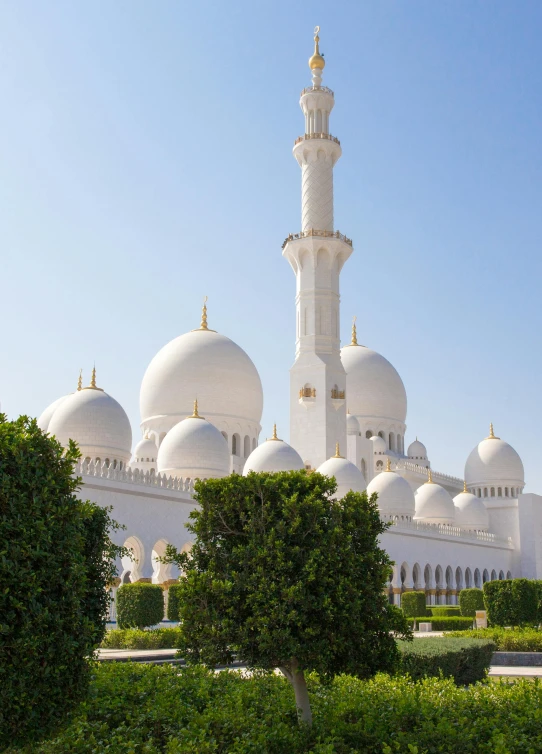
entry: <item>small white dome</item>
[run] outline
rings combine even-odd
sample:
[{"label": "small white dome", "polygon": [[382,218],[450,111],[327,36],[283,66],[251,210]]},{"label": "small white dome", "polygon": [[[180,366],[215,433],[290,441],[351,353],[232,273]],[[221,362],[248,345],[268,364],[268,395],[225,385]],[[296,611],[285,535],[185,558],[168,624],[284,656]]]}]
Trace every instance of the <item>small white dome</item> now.
[{"label": "small white dome", "polygon": [[367,492],[369,496],[376,492],[378,496],[377,504],[382,514],[392,516],[406,516],[410,518],[414,517],[415,513],[415,503],[414,494],[408,482],[400,475],[390,470],[379,473],[372,479],[367,488]]},{"label": "small white dome", "polygon": [[418,460],[427,460],[427,451],[425,445],[417,439],[411,443],[408,448],[407,454],[409,459]]},{"label": "small white dome", "polygon": [[88,387],[67,396],[55,410],[48,426],[49,434],[54,435],[62,445],[67,446],[70,438],[79,445],[83,459],[89,457],[93,459],[100,458],[101,462],[117,460],[127,463],[131,457],[132,434],[128,417],[120,404],[103,390],[95,387]]},{"label": "small white dome", "polygon": [[463,491],[453,498],[456,509],[456,525],[468,530],[488,531],[489,527],[489,514],[482,500],[467,491]]},{"label": "small white dome", "polygon": [[388,449],[385,440],[377,435],[373,435],[370,439],[373,444],[373,453],[378,454],[386,454]]},{"label": "small white dome", "polygon": [[57,408],[72,394],[68,394],[59,398],[52,403],[45,409],[37,420],[37,423],[39,427],[43,432],[47,432],[52,417]]},{"label": "small white dome", "polygon": [[276,436],[276,426],[273,433],[273,437],[268,439],[254,449],[247,459],[243,471],[243,475],[246,476],[251,472],[268,472],[273,473],[285,471],[291,471],[304,469],[304,464],[301,457],[294,448],[287,443]]},{"label": "small white dome", "polygon": [[347,435],[360,435],[361,429],[359,422],[353,414],[347,413],[346,420]]},{"label": "small white dome", "polygon": [[138,462],[155,462],[158,454],[158,449],[153,439],[152,439],[147,435],[141,439],[136,446],[133,453],[133,461]]},{"label": "small white dome", "polygon": [[346,372],[346,394],[350,412],[358,417],[381,417],[402,423],[406,420],[407,404],[406,392],[402,381],[398,373],[388,360],[378,353],[362,345],[349,345],[341,348],[341,359]]},{"label": "small white dome", "polygon": [[185,419],[177,424],[167,433],[158,451],[157,462],[158,472],[167,476],[196,479],[220,478],[230,474],[230,456],[227,443],[220,431],[212,424],[202,417],[193,416]]},{"label": "small white dome", "polygon": [[513,447],[501,439],[494,436],[492,424],[489,437],[481,441],[471,452],[466,462],[465,469],[465,479],[468,487],[483,485],[499,485],[506,484],[510,486],[524,486],[524,468],[520,457]]},{"label": "small white dome", "polygon": [[334,477],[337,483],[337,490],[335,494],[337,499],[342,499],[349,491],[358,492],[363,492],[366,488],[366,483],[362,473],[355,464],[345,458],[337,457],[332,457],[326,461],[317,468],[317,472],[329,477]]},{"label": "small white dome", "polygon": [[413,519],[428,523],[453,525],[455,522],[455,508],[453,500],[447,491],[441,486],[431,481],[430,480],[417,489],[415,496],[415,515]]}]

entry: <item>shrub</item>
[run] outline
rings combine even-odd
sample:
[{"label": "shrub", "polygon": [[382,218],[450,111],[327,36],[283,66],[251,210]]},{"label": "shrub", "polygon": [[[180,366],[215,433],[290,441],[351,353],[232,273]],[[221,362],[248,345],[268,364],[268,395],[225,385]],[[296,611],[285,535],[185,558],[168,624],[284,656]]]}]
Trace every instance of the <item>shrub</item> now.
[{"label": "shrub", "polygon": [[292,709],[292,689],[280,675],[259,673],[247,678],[236,672],[215,673],[204,669],[125,663],[102,663],[95,669],[91,695],[81,708],[80,716],[56,739],[33,749],[32,754],[94,754],[98,752],[127,753],[210,754],[231,752],[237,754],[354,754],[395,754],[437,752],[444,754],[530,754],[541,751],[540,711],[542,707],[542,685],[525,680],[458,687],[449,679],[428,678],[415,682],[406,677],[379,676],[366,682],[347,676],[338,676],[330,685],[322,685],[314,675],[307,676],[315,712],[313,729],[299,728]]},{"label": "shrub", "polygon": [[468,588],[466,589],[462,589],[459,594],[459,603],[461,615],[474,618],[477,610],[485,610],[483,593],[481,589],[475,588]]},{"label": "shrub", "polygon": [[[534,628],[528,628],[508,629],[497,627],[473,630],[461,635],[479,639],[490,639],[495,643],[498,651],[521,652],[542,652],[542,631]],[[451,637],[457,634],[450,634]]]},{"label": "shrub", "polygon": [[168,592],[168,600],[167,617],[169,621],[179,622],[179,612],[180,608],[179,597],[181,586],[178,584],[174,584],[169,587]]},{"label": "shrub", "polygon": [[458,631],[471,629],[473,625],[473,619],[461,616],[439,617],[418,617],[420,616],[408,620],[419,625],[420,622],[431,622],[433,631]]},{"label": "shrub", "polygon": [[401,595],[401,607],[406,617],[422,616],[431,614],[426,610],[426,597],[424,591],[412,591],[410,592],[406,592]]},{"label": "shrub", "polygon": [[488,621],[495,626],[521,626],[538,623],[538,586],[536,581],[521,578],[486,582],[483,587],[484,601],[487,612]]},{"label": "shrub", "polygon": [[163,620],[164,614],[164,603],[162,587],[160,585],[141,582],[130,584],[124,584],[117,590],[117,623],[120,628],[137,628],[142,629],[149,626],[155,626]]},{"label": "shrub", "polygon": [[182,636],[180,628],[176,627],[167,627],[148,630],[130,629],[113,629],[108,631],[101,644],[101,648],[120,649],[164,649],[168,648],[175,649],[180,647]]},{"label": "shrub", "polygon": [[87,692],[89,677],[89,658],[103,637],[109,597],[106,587],[115,574],[112,558],[122,552],[109,540],[109,531],[118,527],[109,519],[108,511],[76,497],[81,480],[73,476],[73,465],[80,454],[72,441],[67,449],[39,429],[35,420],[24,417],[10,423],[0,414],[0,745],[37,741],[63,724]]},{"label": "shrub", "polygon": [[429,606],[428,609],[430,614],[435,617],[461,617],[460,606]]},{"label": "shrub", "polygon": [[430,676],[439,677],[440,673],[445,677],[451,677],[457,685],[467,685],[485,678],[496,645],[491,640],[477,641],[472,639],[454,638],[430,638],[418,639],[413,642],[400,641],[399,646],[401,653],[401,673],[407,674],[414,680]]}]

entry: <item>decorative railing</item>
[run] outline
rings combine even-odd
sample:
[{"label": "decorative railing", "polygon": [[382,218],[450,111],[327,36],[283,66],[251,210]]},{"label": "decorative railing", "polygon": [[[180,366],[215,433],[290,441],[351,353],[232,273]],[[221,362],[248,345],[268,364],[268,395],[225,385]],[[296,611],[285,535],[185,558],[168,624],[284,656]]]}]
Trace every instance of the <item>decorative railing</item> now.
[{"label": "decorative railing", "polygon": [[308,93],[315,92],[320,92],[328,94],[334,97],[334,92],[330,88],[323,86],[310,86],[303,89],[300,96],[302,96]]},{"label": "decorative railing", "polygon": [[311,229],[294,234],[289,234],[281,246],[283,250],[289,241],[290,241],[313,236],[322,237],[336,238],[341,240],[350,246],[354,245],[353,244],[352,240],[338,231]]},{"label": "decorative railing", "polygon": [[400,519],[396,516],[381,514],[381,518],[385,521],[391,523],[393,527],[404,530],[416,531],[430,533],[432,536],[439,535],[481,542],[486,542],[501,545],[512,546],[512,541],[510,537],[506,538],[499,537],[492,533],[483,531],[467,530],[452,525],[428,523],[423,521],[405,520]]},{"label": "decorative railing", "polygon": [[302,398],[315,398],[316,396],[316,388],[305,387],[300,389],[299,393],[299,397]]},{"label": "decorative railing", "polygon": [[97,463],[93,461],[80,461],[75,467],[74,472],[77,476],[86,477],[93,477],[131,484],[175,490],[192,494],[194,487],[193,480],[169,476],[160,473],[156,474],[152,471],[141,471],[137,469],[133,470],[129,468],[124,469],[114,468],[111,464],[107,467],[104,463]]},{"label": "decorative railing", "polygon": [[331,398],[334,399],[344,399],[345,397],[345,392],[344,390],[340,390],[333,388],[331,391]]},{"label": "decorative railing", "polygon": [[[403,469],[407,471],[415,472],[427,477],[427,467],[422,466],[409,461],[400,461],[396,464],[398,469]],[[456,486],[463,488],[463,480],[459,478],[436,471],[432,471],[433,482],[439,479],[445,482],[452,483]]]},{"label": "decorative railing", "polygon": [[305,133],[304,135],[297,138],[294,143],[294,146],[306,140],[320,139],[332,141],[333,142],[340,146],[340,142],[338,138],[330,134],[324,133],[318,133]]}]

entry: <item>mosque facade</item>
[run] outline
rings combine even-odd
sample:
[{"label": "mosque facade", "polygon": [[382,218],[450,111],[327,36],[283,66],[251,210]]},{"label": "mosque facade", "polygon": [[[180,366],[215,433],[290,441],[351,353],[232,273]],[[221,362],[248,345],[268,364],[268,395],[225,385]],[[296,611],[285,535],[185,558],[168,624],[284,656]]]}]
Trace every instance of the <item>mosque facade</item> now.
[{"label": "mosque facade", "polygon": [[193,480],[262,471],[313,469],[337,479],[337,498],[350,490],[377,493],[381,517],[392,525],[382,536],[382,544],[396,564],[389,585],[390,600],[399,605],[402,592],[421,588],[431,604],[456,604],[459,590],[491,580],[513,577],[542,578],[542,496],[524,493],[524,468],[518,453],[493,430],[469,453],[463,480],[432,469],[427,449],[417,438],[406,446],[407,395],[399,373],[383,355],[358,343],[355,321],[350,344],[340,345],[340,275],[353,250],[353,241],[334,227],[333,169],[341,154],[340,142],[329,130],[335,94],[321,82],[325,65],[316,32],[314,53],[309,61],[313,82],[301,92],[300,104],[304,117],[304,134],[295,140],[293,154],[301,169],[302,197],[301,229],[285,238],[282,251],[296,278],[296,331],[295,360],[290,372],[290,444],[279,438],[275,427],[270,438],[260,443],[263,392],[258,370],[242,348],[209,326],[205,303],[200,326],[165,345],[151,361],[143,378],[140,395],[141,437],[132,451],[132,430],[126,413],[115,399],[98,386],[94,369],[89,385],[58,399],[41,414],[38,425],[66,446],[70,438],[77,442],[83,455],[76,471],[84,480],[80,495],[112,509],[112,516],[125,527],[116,537],[132,551],[119,565],[119,583],[146,581],[168,585],[179,576],[174,566],[159,563],[169,542],[184,551],[191,545],[186,523],[197,504],[193,497]]}]

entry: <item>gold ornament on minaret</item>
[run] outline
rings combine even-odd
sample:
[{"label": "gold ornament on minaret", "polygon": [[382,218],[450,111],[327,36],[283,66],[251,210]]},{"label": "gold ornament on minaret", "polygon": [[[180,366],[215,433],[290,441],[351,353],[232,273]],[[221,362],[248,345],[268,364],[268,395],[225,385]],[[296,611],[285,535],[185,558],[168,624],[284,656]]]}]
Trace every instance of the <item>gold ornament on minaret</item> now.
[{"label": "gold ornament on minaret", "polygon": [[325,61],[319,50],[319,35],[320,27],[316,25],[314,32],[314,52],[308,62],[310,68],[313,70],[317,68],[323,70],[325,66]]}]

